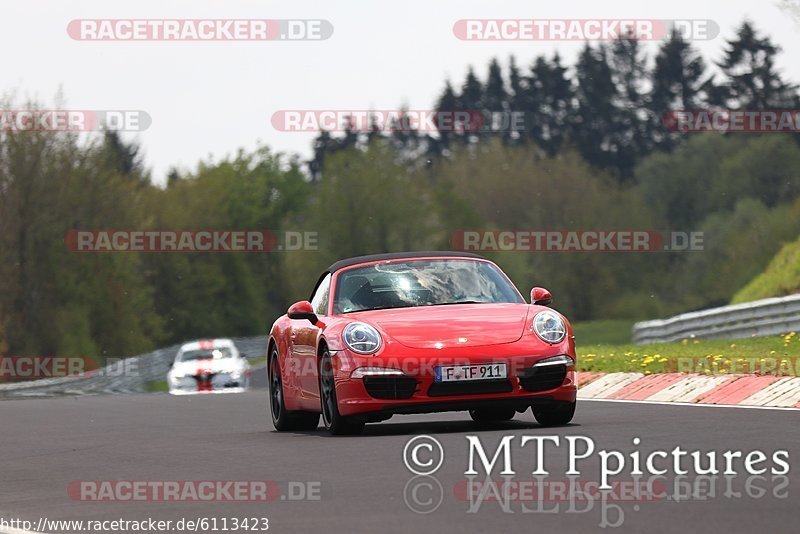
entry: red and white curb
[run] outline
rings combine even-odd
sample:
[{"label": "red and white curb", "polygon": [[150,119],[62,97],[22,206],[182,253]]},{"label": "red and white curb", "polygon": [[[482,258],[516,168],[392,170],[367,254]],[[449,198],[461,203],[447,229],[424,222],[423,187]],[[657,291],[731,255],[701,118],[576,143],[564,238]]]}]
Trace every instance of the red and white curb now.
[{"label": "red and white curb", "polygon": [[641,373],[578,373],[578,399],[658,402],[690,404],[790,408],[800,408],[800,377],[786,377],[747,375],[710,375],[675,373],[655,374],[645,375]]}]

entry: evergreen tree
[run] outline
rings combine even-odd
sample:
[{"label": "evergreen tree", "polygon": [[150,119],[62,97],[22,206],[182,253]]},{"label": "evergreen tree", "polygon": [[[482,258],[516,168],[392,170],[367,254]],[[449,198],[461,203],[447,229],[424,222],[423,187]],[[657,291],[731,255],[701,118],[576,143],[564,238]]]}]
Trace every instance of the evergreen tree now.
[{"label": "evergreen tree", "polygon": [[[497,60],[494,57],[490,62],[488,74],[483,97],[482,108],[483,113],[486,124],[486,131],[487,135],[493,135],[495,127],[495,120],[504,120],[500,117],[508,110],[508,103],[509,97],[506,90],[501,68]],[[496,125],[502,129],[502,121]]]},{"label": "evergreen tree", "polygon": [[473,69],[470,67],[463,85],[460,97],[459,110],[468,112],[472,118],[471,124],[466,125],[465,140],[471,142],[479,138],[480,121],[484,107],[484,88],[482,84],[475,74]]},{"label": "evergreen tree", "polygon": [[537,58],[531,70],[531,74],[528,85],[530,90],[528,99],[533,116],[530,120],[532,137],[545,154],[552,156],[559,152],[568,137],[571,117],[573,110],[573,91],[572,84],[567,75],[567,68],[561,65],[560,56],[556,53],[550,63],[543,57]]},{"label": "evergreen tree", "polygon": [[587,162],[596,167],[612,169],[616,167],[618,147],[612,134],[617,110],[614,104],[618,95],[608,60],[607,48],[601,44],[595,49],[588,43],[581,52],[575,68],[576,74],[576,96],[577,108],[572,128],[572,136],[580,153]]},{"label": "evergreen tree", "polygon": [[727,41],[723,59],[717,64],[725,76],[724,80],[714,95],[714,104],[727,108],[757,110],[791,108],[797,101],[797,87],[783,80],[775,65],[775,58],[780,51],[779,47],[773,44],[769,37],[760,37],[750,22],[744,22],[738,30],[735,38]]},{"label": "evergreen tree", "polygon": [[[521,113],[526,121],[530,112],[530,106],[528,100],[528,79],[520,73],[515,57],[512,55],[509,61],[509,111],[512,113]],[[523,142],[527,137],[527,126],[520,131],[510,132],[506,139],[513,139],[519,142]]]},{"label": "evergreen tree", "polygon": [[448,79],[445,85],[445,89],[440,96],[435,106],[435,110],[439,115],[437,117],[437,126],[441,149],[445,150],[449,149],[451,141],[454,135],[452,118],[453,114],[458,109],[458,98],[453,89],[451,84]]},{"label": "evergreen tree", "polygon": [[675,30],[668,39],[662,43],[656,56],[654,67],[650,75],[651,88],[648,105],[651,113],[652,129],[652,142],[657,149],[670,151],[681,141],[683,135],[670,129],[665,123],[670,111],[697,109],[705,105],[706,65],[702,58],[690,44]]},{"label": "evergreen tree", "polygon": [[651,150],[650,120],[646,105],[646,59],[641,50],[640,41],[632,37],[622,37],[612,42],[610,58],[612,70],[612,78],[616,87],[616,96],[614,103],[615,110],[611,136],[616,146],[616,160],[615,165],[623,178],[632,177],[633,168],[637,161]]}]

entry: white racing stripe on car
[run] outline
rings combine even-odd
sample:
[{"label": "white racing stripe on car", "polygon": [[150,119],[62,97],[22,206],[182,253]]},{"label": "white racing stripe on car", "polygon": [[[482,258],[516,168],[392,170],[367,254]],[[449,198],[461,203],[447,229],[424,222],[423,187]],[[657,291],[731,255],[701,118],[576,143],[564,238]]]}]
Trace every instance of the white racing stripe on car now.
[{"label": "white racing stripe on car", "polygon": [[618,403],[641,404],[647,404],[667,406],[683,406],[713,408],[728,408],[751,409],[789,411],[798,411],[800,408],[792,407],[762,406],[737,405],[725,404],[711,404],[684,402],[653,401],[647,400],[606,399],[599,398],[579,398],[579,404],[585,402],[603,402]]}]

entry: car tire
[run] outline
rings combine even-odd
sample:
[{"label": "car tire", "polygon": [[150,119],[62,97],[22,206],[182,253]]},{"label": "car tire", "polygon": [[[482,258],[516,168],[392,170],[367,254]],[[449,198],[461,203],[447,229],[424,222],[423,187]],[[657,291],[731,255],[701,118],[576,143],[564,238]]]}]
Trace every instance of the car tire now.
[{"label": "car tire", "polygon": [[342,416],[339,411],[333,372],[332,359],[327,347],[324,347],[319,363],[319,373],[320,399],[322,415],[322,420],[325,427],[332,435],[352,435],[362,433],[364,426],[364,422],[355,419],[351,417]]},{"label": "car tire", "polygon": [[557,402],[552,404],[541,406],[532,406],[531,409],[536,420],[541,426],[561,426],[569,423],[573,419],[576,407],[576,402]]},{"label": "car tire", "polygon": [[279,358],[277,348],[273,346],[267,367],[270,404],[270,411],[274,428],[278,431],[307,430],[313,430],[317,428],[319,424],[319,414],[315,413],[291,411],[286,410],[282,382]]},{"label": "car tire", "polygon": [[482,408],[480,409],[469,410],[470,417],[477,423],[483,424],[507,421],[512,420],[516,413],[515,408]]}]

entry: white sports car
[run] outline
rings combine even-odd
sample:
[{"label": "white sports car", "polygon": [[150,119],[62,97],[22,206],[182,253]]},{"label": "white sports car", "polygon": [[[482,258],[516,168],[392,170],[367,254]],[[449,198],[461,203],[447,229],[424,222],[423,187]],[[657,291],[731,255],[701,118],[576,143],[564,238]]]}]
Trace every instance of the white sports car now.
[{"label": "white sports car", "polygon": [[208,392],[241,392],[246,390],[249,384],[250,366],[244,354],[239,352],[231,339],[214,339],[191,342],[181,346],[167,375],[170,394],[184,394]]}]

